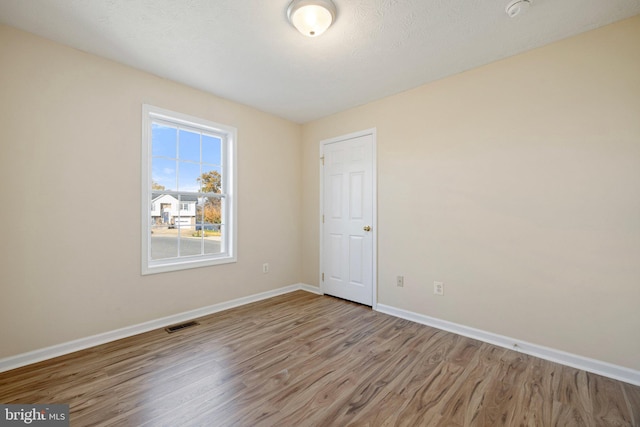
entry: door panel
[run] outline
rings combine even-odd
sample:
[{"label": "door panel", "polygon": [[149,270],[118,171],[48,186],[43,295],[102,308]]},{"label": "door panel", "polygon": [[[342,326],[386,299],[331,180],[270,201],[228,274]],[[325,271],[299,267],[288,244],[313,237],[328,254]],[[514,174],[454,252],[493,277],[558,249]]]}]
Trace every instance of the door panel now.
[{"label": "door panel", "polygon": [[359,236],[351,236],[349,244],[349,258],[350,262],[349,275],[350,284],[363,286],[364,275],[363,273],[364,267],[362,258],[364,253],[364,239]]},{"label": "door panel", "polygon": [[[373,222],[373,159],[373,135],[364,135],[324,144],[322,153],[324,158],[323,175],[323,192],[322,196],[324,217],[322,236],[322,254],[324,278],[322,288],[325,293],[371,306],[373,302],[373,247],[374,243]],[[365,231],[366,226],[372,227],[370,231]]]},{"label": "door panel", "polygon": [[342,268],[342,246],[343,248],[342,240],[343,236],[339,234],[330,234],[330,253],[331,257],[329,265],[329,278],[335,280],[340,281],[343,279]]}]

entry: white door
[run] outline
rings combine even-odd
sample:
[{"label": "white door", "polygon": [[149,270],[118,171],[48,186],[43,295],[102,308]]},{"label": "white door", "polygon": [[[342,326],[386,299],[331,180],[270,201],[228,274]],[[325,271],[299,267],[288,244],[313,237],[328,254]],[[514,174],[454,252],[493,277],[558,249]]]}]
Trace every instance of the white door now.
[{"label": "white door", "polygon": [[324,164],[322,168],[322,224],[321,273],[322,289],[324,293],[367,305],[374,305],[374,244],[375,240],[374,219],[375,200],[374,195],[374,133],[367,133],[321,142],[321,154]]}]

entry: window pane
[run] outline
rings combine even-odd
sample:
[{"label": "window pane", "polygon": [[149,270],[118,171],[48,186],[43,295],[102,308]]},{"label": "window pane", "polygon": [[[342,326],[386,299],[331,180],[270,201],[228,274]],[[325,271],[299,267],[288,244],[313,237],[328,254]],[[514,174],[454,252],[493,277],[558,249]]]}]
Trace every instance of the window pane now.
[{"label": "window pane", "polygon": [[179,162],[179,190],[187,192],[200,192],[200,183],[198,179],[200,176],[200,166],[198,163],[184,162]]},{"label": "window pane", "polygon": [[195,217],[196,215],[196,205],[197,197],[190,195],[179,195],[178,198],[179,200],[175,223],[180,225],[186,232],[192,231],[194,225],[196,221]]},{"label": "window pane", "polygon": [[222,218],[221,199],[213,197],[205,198],[203,208],[204,222],[212,224],[219,224],[222,222]]},{"label": "window pane", "polygon": [[196,162],[200,162],[200,134],[184,130],[181,129],[179,135],[179,158],[182,160],[188,160]]},{"label": "window pane", "polygon": [[197,215],[194,235],[200,238],[202,254],[217,254],[221,253],[221,249],[220,216],[220,200],[212,198],[201,198],[197,206]]},{"label": "window pane", "polygon": [[174,258],[178,256],[178,230],[174,228],[169,228],[169,225],[164,224],[151,227],[151,259],[154,260],[159,259]]},{"label": "window pane", "polygon": [[176,168],[177,164],[175,160],[170,160],[162,158],[152,158],[152,184],[155,188],[151,189],[162,190],[177,190],[176,179]]},{"label": "window pane", "polygon": [[204,220],[204,204],[205,198],[198,198],[198,201],[196,205],[196,217],[195,222],[198,223],[202,223]]},{"label": "window pane", "polygon": [[221,244],[223,227],[222,229],[221,224],[213,224],[208,227],[212,228],[206,232],[204,239],[204,254],[218,254],[222,252]]},{"label": "window pane", "polygon": [[180,224],[187,225],[195,223],[196,207],[197,197],[195,196],[185,194],[181,194],[177,196],[178,204],[178,212],[175,213],[180,217]]},{"label": "window pane", "polygon": [[152,123],[152,156],[162,156],[176,159],[177,155],[177,130],[176,128],[156,123]]},{"label": "window pane", "polygon": [[149,216],[150,214],[150,225],[153,226],[161,223],[161,213],[159,200],[162,195],[158,193],[151,193],[151,202]]},{"label": "window pane", "polygon": [[183,234],[181,238],[180,256],[195,256],[202,255],[202,238],[198,237],[195,231],[190,234]]},{"label": "window pane", "polygon": [[207,135],[202,135],[202,162],[214,165],[221,165],[221,141],[219,138]]},{"label": "window pane", "polygon": [[205,254],[218,254],[224,252],[225,250],[223,243],[226,236],[224,233],[226,232],[224,224],[224,199],[211,197],[205,199],[205,218],[207,218],[211,224],[212,232],[207,236],[208,244],[205,244]]},{"label": "window pane", "polygon": [[201,177],[202,179],[202,192],[207,193],[221,193],[222,184],[221,175],[221,168],[218,166],[204,165],[203,163],[202,167],[203,169]]},{"label": "window pane", "polygon": [[181,217],[180,236],[180,256],[193,256],[202,255],[202,242],[196,230],[195,217]]}]

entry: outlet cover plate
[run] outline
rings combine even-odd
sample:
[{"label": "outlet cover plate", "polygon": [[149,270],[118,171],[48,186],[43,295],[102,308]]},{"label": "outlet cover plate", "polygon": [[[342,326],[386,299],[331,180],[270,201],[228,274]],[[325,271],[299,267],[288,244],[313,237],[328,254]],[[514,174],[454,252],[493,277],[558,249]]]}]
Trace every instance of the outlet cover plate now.
[{"label": "outlet cover plate", "polygon": [[444,294],[444,286],[443,282],[434,281],[434,290],[433,288],[434,295],[443,296]]}]

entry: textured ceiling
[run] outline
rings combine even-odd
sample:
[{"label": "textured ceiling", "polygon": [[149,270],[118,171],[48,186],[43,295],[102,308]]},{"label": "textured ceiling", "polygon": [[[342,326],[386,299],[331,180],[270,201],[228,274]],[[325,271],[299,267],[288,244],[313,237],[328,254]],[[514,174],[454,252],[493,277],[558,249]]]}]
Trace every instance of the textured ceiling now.
[{"label": "textured ceiling", "polygon": [[532,0],[532,6],[526,14],[510,19],[505,12],[506,0],[334,0],[338,10],[336,23],[320,38],[308,38],[301,35],[286,20],[287,0],[0,0],[0,22],[250,106],[301,123],[312,120],[506,57],[640,13],[640,0]]}]

